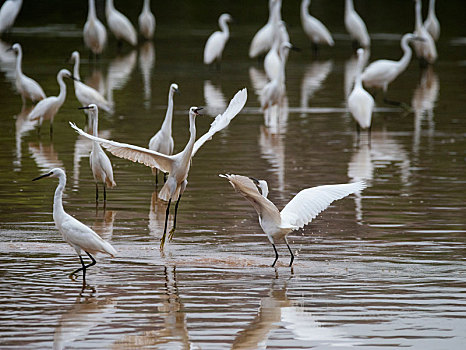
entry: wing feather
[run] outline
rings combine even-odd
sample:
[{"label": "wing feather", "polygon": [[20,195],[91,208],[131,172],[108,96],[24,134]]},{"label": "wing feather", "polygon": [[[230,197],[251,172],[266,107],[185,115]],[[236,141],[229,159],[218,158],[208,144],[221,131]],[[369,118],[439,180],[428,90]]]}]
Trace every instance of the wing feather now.
[{"label": "wing feather", "polygon": [[141,163],[152,168],[157,168],[164,172],[171,172],[173,161],[172,156],[169,156],[141,147],[109,140],[94,136],[87,133],[82,130],[73,123],[70,122],[71,127],[77,131],[81,135],[94,141],[98,142],[112,154],[118,157]]},{"label": "wing feather", "polygon": [[353,193],[363,190],[367,185],[361,180],[360,182],[344,184],[328,185],[319,186],[302,190],[284,207],[280,213],[283,226],[290,226],[300,228],[312,221],[318,214],[324,210],[334,201],[345,197]]},{"label": "wing feather", "polygon": [[195,142],[193,149],[192,156],[194,156],[200,147],[206,142],[211,139],[214,134],[219,131],[227,127],[232,119],[239,113],[244,106],[247,100],[247,90],[248,89],[244,88],[237,92],[230,102],[227,108],[223,114],[219,114],[212,123],[208,131]]}]

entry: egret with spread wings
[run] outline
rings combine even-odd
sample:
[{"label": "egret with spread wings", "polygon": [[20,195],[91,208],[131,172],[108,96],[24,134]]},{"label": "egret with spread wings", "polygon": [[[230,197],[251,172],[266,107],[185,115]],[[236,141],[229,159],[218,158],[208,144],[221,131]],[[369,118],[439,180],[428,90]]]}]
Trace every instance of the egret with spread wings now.
[{"label": "egret with spread wings", "polygon": [[272,265],[274,267],[278,259],[278,253],[274,242],[283,238],[291,255],[290,268],[295,258],[288,243],[287,236],[289,233],[303,227],[312,221],[318,214],[324,210],[334,201],[345,197],[353,193],[363,190],[367,185],[362,181],[353,183],[318,186],[301,190],[280,212],[276,206],[267,198],[268,192],[268,187],[266,181],[239,175],[228,174],[224,175],[218,175],[227,179],[235,189],[252,204],[259,216],[259,222],[262,229],[267,236],[273,247],[275,252],[275,259]]},{"label": "egret with spread wings", "polygon": [[191,159],[203,144],[212,138],[215,133],[227,127],[232,119],[241,111],[245,104],[247,99],[247,90],[244,88],[236,93],[224,113],[217,116],[208,131],[196,141],[196,132],[195,119],[201,109],[197,107],[191,107],[189,111],[189,122],[190,138],[184,149],[180,152],[174,155],[167,155],[141,147],[108,140],[88,134],[72,123],[69,124],[80,134],[90,139],[98,142],[105,148],[114,155],[118,157],[141,163],[152,168],[156,168],[169,174],[166,181],[159,194],[159,198],[168,202],[163,235],[161,241],[160,249],[163,249],[166,237],[167,225],[169,210],[172,199],[176,199],[174,220],[173,227],[170,231],[169,240],[172,239],[176,225],[176,218],[179,201],[187,185],[187,179],[191,163]]}]

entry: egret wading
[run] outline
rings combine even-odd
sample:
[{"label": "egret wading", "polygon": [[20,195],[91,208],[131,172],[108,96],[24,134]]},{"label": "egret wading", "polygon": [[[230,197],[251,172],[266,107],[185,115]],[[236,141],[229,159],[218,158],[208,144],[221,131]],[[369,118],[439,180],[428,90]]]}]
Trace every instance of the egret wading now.
[{"label": "egret wading", "polygon": [[[95,182],[96,188],[96,203],[98,200],[98,182],[103,183],[104,201],[106,201],[106,187],[112,188],[116,186],[116,182],[114,181],[112,164],[107,156],[98,142],[93,141],[92,148],[89,159],[91,168]],[[94,136],[98,137],[98,108],[96,104],[91,104],[88,106],[78,108],[88,110]]]},{"label": "egret wading", "polygon": [[[60,168],[54,168],[49,172],[32,180],[35,181],[47,177],[52,177],[60,179],[55,192],[53,206],[53,219],[58,230],[62,235],[64,241],[74,248],[80,259],[82,267],[72,272],[69,277],[83,270],[83,283],[85,283],[86,274],[86,270],[97,263],[92,255],[99,252],[107,254],[114,257],[117,253],[111,244],[105,241],[96,233],[92,229],[65,212],[62,201],[63,192],[66,185],[66,173]],[[81,255],[82,250],[88,255],[92,262],[86,266]]]},{"label": "egret wading", "polygon": [[314,17],[310,15],[309,11],[309,7],[311,0],[302,0],[301,5],[301,20],[303,29],[305,33],[308,37],[311,42],[312,48],[315,54],[318,50],[318,45],[325,44],[323,45],[334,46],[334,41],[330,33],[326,27],[321,21]]},{"label": "egret wading", "polygon": [[287,236],[289,233],[303,227],[311,222],[318,214],[324,210],[334,201],[345,197],[353,193],[363,190],[367,186],[363,181],[359,182],[344,184],[326,185],[309,188],[301,190],[280,212],[276,206],[267,198],[268,192],[268,186],[266,181],[240,175],[226,174],[220,174],[219,176],[227,179],[236,191],[251,203],[259,217],[259,222],[263,231],[267,236],[274,249],[275,255],[275,259],[272,265],[274,268],[279,256],[275,244],[279,240],[283,239],[291,255],[290,266],[291,267],[294,259],[294,255],[288,243]]},{"label": "egret wading", "polygon": [[54,118],[60,108],[63,104],[66,98],[66,85],[63,78],[67,77],[75,80],[71,73],[66,69],[61,69],[57,75],[57,81],[59,85],[60,91],[58,96],[51,96],[46,98],[39,101],[28,115],[28,119],[32,121],[39,120],[39,131],[42,124],[44,120],[50,120],[50,135],[53,131],[53,124]]},{"label": "egret wading", "polygon": [[218,23],[221,31],[217,31],[212,34],[208,39],[205,45],[204,52],[204,64],[209,65],[215,61],[219,67],[219,65],[222,58],[223,51],[226,44],[229,39],[230,34],[229,30],[228,23],[234,21],[230,14],[224,13],[219,18]]},{"label": "egret wading", "polygon": [[345,11],[344,18],[345,26],[353,42],[353,48],[355,49],[359,47],[368,48],[370,47],[370,38],[365,24],[354,8],[353,0],[345,0]]},{"label": "egret wading", "polygon": [[107,32],[104,25],[102,23],[97,17],[96,15],[95,0],[88,0],[88,16],[83,29],[83,37],[85,45],[91,50],[94,55],[100,55],[105,47],[107,40]]},{"label": "egret wading", "polygon": [[22,4],[22,0],[6,0],[0,9],[0,34],[7,31],[12,27],[21,8]]},{"label": "egret wading", "polygon": [[203,144],[212,138],[215,133],[227,127],[232,119],[239,113],[246,103],[247,97],[247,90],[244,88],[235,94],[224,113],[217,116],[212,123],[208,131],[196,141],[196,129],[195,120],[202,108],[195,107],[191,107],[189,111],[189,123],[190,137],[184,149],[180,152],[174,155],[166,155],[141,147],[108,140],[90,135],[82,130],[72,123],[69,124],[80,134],[90,139],[98,142],[105,148],[114,155],[135,162],[141,163],[152,168],[156,168],[169,174],[166,181],[159,194],[159,198],[168,202],[166,213],[163,235],[161,239],[160,249],[163,249],[166,237],[167,224],[170,206],[172,199],[176,199],[174,220],[173,227],[170,231],[169,240],[172,240],[176,225],[176,218],[179,201],[187,185],[187,180],[192,158]]},{"label": "egret wading", "polygon": [[281,19],[280,10],[281,12],[281,0],[269,0],[268,6],[269,8],[269,17],[267,22],[254,36],[251,42],[249,50],[249,57],[254,58],[259,56],[269,51],[273,44],[275,34],[275,29],[277,25]]},{"label": "egret wading", "polygon": [[121,48],[123,40],[127,42],[132,46],[136,46],[137,42],[137,35],[136,31],[131,23],[127,17],[122,14],[122,13],[115,9],[113,0],[106,0],[106,14],[107,24],[110,30],[118,41],[118,47]]},{"label": "egret wading", "polygon": [[434,40],[434,41],[438,41],[440,34],[440,24],[435,13],[435,0],[431,0],[429,1],[429,5],[428,14],[426,19],[424,22],[424,26]]},{"label": "egret wading", "polygon": [[382,59],[373,62],[365,68],[361,76],[364,86],[369,87],[383,88],[384,100],[385,102],[390,104],[401,105],[401,102],[392,101],[387,99],[386,96],[388,85],[394,80],[407,68],[412,56],[412,51],[409,45],[409,43],[415,40],[424,40],[411,33],[406,33],[401,40],[401,44],[404,54],[398,61]]},{"label": "egret wading", "polygon": [[45,99],[46,95],[40,85],[34,80],[30,78],[23,74],[22,69],[22,56],[23,58],[22,48],[19,43],[14,43],[10,49],[16,53],[16,67],[15,71],[16,77],[15,85],[18,92],[22,98],[23,105],[26,104],[26,99],[29,99],[33,102],[39,101]]},{"label": "egret wading", "polygon": [[[173,154],[174,145],[174,141],[172,135],[172,129],[173,107],[174,102],[173,101],[174,93],[178,93],[179,89],[177,84],[174,83],[170,85],[168,97],[168,105],[166,113],[165,118],[159,131],[150,139],[149,144],[149,149],[163,154],[169,155]],[[152,168],[152,172],[155,174],[156,178],[156,187],[158,183],[158,168]],[[164,174],[164,179],[166,180],[165,176]]]},{"label": "egret wading", "polygon": [[437,57],[437,51],[436,47],[435,42],[431,35],[425,27],[422,21],[421,8],[421,0],[415,0],[415,27],[414,34],[418,37],[424,39],[421,41],[414,42],[414,47],[417,57],[420,61],[420,65],[424,66],[427,64],[432,64],[436,61]]},{"label": "egret wading", "polygon": [[153,14],[150,9],[150,0],[144,0],[142,11],[138,18],[139,30],[142,36],[147,40],[151,40],[154,35],[156,24],[155,16]]}]

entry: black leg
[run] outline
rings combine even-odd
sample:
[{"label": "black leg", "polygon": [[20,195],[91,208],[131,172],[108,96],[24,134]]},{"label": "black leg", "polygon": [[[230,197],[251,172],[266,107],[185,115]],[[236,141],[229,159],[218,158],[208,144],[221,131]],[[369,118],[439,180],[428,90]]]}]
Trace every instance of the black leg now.
[{"label": "black leg", "polygon": [[155,179],[155,186],[157,189],[158,181],[158,170],[156,170]]},{"label": "black leg", "polygon": [[[82,258],[80,254],[79,256],[82,267],[80,268],[79,268],[71,273],[70,274],[69,276],[71,276],[81,271],[85,271],[86,267]],[[84,273],[85,275],[85,272]]]},{"label": "black leg", "polygon": [[291,255],[291,258],[289,266],[291,267],[294,260],[294,255],[290,247],[286,238],[285,236],[285,242]]},{"label": "black leg", "polygon": [[92,262],[90,264],[86,265],[86,268],[88,268],[95,265],[96,263],[96,261],[90,253],[86,252],[87,256],[88,255]]},{"label": "black leg", "polygon": [[70,276],[75,274],[79,272],[79,271],[83,271],[83,279],[85,282],[86,269],[96,264],[96,261],[90,253],[86,252],[86,253],[89,257],[91,259],[91,263],[87,265],[86,266],[80,254],[79,256],[82,267],[76,270],[70,274]]},{"label": "black leg", "polygon": [[161,239],[160,250],[163,250],[164,245],[166,236],[167,227],[169,212],[171,201],[171,197],[168,202],[167,208],[166,211],[166,215],[165,219],[164,230],[163,235]]},{"label": "black leg", "polygon": [[273,249],[274,247],[275,255],[275,259],[272,265],[270,266],[274,267],[277,261],[279,256],[276,248],[274,243],[272,243]]},{"label": "black leg", "polygon": [[171,241],[173,237],[176,227],[176,222],[178,206],[181,198],[181,194],[180,194],[177,201],[175,205],[175,213],[173,226],[171,230],[170,229],[169,240]]},{"label": "black leg", "polygon": [[104,203],[106,200],[106,187],[105,182],[103,186],[104,190]]},{"label": "black leg", "polygon": [[166,182],[167,178],[167,173],[164,172],[164,184]]},{"label": "black leg", "polygon": [[95,184],[96,188],[96,202],[98,202],[98,184],[97,183]]}]

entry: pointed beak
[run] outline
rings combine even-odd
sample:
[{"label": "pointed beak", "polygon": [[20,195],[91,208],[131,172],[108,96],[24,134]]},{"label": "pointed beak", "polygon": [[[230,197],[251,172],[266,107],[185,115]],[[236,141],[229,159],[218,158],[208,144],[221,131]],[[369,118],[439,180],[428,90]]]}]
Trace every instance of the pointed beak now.
[{"label": "pointed beak", "polygon": [[68,77],[75,81],[79,81],[77,82],[81,81],[72,75],[68,75]]},{"label": "pointed beak", "polygon": [[78,109],[82,110],[86,109],[90,109],[90,107],[88,106],[81,106],[83,107],[78,107]]},{"label": "pointed beak", "polygon": [[195,115],[200,115],[199,111],[200,111],[204,108],[200,107],[198,108],[197,108],[193,111],[197,114]]},{"label": "pointed beak", "polygon": [[44,178],[45,177],[46,177],[50,176],[52,173],[50,172],[51,173],[47,173],[37,177],[31,180],[34,181]]},{"label": "pointed beak", "polygon": [[257,185],[261,184],[260,183],[258,179],[253,177],[248,177]]}]

